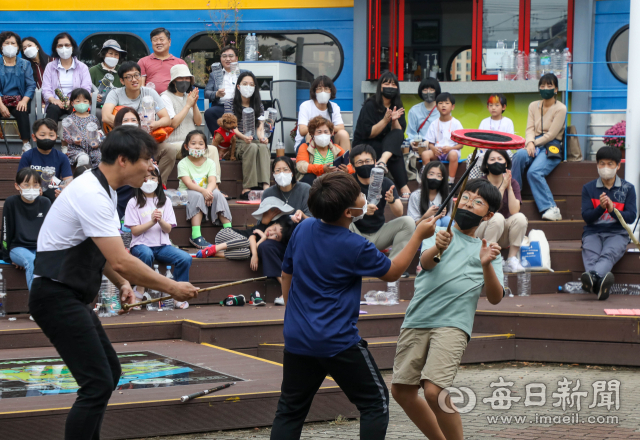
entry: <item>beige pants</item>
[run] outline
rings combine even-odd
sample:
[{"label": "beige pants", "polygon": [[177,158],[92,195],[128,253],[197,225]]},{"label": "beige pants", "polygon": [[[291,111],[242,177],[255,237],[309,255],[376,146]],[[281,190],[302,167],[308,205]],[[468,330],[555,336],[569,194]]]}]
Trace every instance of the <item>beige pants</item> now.
[{"label": "beige pants", "polygon": [[481,239],[483,238],[490,242],[496,242],[503,248],[511,246],[520,247],[528,226],[528,221],[524,214],[520,213],[510,216],[507,220],[501,213],[495,213],[493,217],[488,222],[482,222],[475,233],[476,237]]},{"label": "beige pants", "polygon": [[402,216],[384,224],[377,232],[369,234],[360,232],[353,222],[348,228],[353,232],[365,238],[375,245],[378,250],[382,250],[392,246],[389,258],[392,259],[406,246],[415,230],[415,221],[410,217],[406,216]]},{"label": "beige pants", "polygon": [[[159,144],[159,150],[157,160],[163,182],[166,186],[169,177],[175,165],[175,159],[182,159],[181,148],[183,144],[179,142],[171,143],[164,142],[164,143]],[[221,170],[218,152],[217,148],[211,145],[209,145],[207,149],[206,157],[212,159],[216,165],[217,175],[217,183],[220,184],[221,178]]]},{"label": "beige pants", "polygon": [[258,186],[259,183],[270,183],[270,176],[271,154],[268,145],[259,143],[255,140],[248,144],[238,138],[236,141],[236,157],[242,161],[243,181],[243,189],[247,189]]}]

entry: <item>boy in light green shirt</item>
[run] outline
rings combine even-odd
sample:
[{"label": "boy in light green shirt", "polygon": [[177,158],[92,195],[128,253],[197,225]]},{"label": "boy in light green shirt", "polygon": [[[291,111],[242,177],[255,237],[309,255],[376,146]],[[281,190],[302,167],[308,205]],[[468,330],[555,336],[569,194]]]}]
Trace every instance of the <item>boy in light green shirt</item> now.
[{"label": "boy in light green shirt", "polygon": [[[501,206],[502,197],[497,188],[485,180],[470,180],[462,196],[455,218],[455,225],[449,234],[443,227],[435,236],[423,241],[420,263],[423,269],[416,279],[414,296],[407,310],[398,341],[393,371],[392,388],[393,396],[417,427],[430,439],[463,440],[462,422],[460,416],[451,403],[448,393],[443,402],[439,403],[441,391],[452,385],[463,354],[471,334],[478,299],[485,284],[487,298],[491,304],[498,304],[504,296],[501,249],[497,243],[488,243],[475,237],[475,231],[482,221],[488,221]],[[425,401],[418,396],[419,387],[424,387]],[[436,263],[433,258],[439,253],[443,253],[440,262]]]}]

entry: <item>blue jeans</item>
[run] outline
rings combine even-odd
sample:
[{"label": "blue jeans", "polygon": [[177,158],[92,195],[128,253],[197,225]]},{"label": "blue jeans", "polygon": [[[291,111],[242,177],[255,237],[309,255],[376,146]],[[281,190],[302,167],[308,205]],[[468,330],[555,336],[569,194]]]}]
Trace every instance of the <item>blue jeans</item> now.
[{"label": "blue jeans", "polygon": [[528,167],[526,175],[535,201],[540,213],[556,206],[550,189],[547,183],[546,178],[557,166],[561,162],[561,158],[548,158],[544,149],[540,148],[536,148],[536,157],[530,157],[526,149],[520,149],[512,156],[512,176],[518,183],[522,190],[523,181],[522,177]]},{"label": "blue jeans", "polygon": [[192,257],[186,252],[169,245],[150,247],[143,245],[137,245],[131,249],[131,254],[139,259],[147,265],[152,268],[154,260],[172,266],[172,271],[175,281],[189,281],[189,270],[192,263]]},{"label": "blue jeans", "polygon": [[15,248],[11,249],[10,254],[11,261],[19,266],[24,267],[26,273],[26,277],[27,285],[30,292],[33,279],[34,263],[36,251],[20,247]]}]

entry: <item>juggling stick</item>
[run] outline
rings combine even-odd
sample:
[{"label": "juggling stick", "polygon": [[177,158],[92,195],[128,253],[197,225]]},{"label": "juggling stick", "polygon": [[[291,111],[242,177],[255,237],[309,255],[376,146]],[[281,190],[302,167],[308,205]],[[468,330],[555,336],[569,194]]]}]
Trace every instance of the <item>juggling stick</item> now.
[{"label": "juggling stick", "polygon": [[182,396],[180,400],[181,400],[182,403],[188,402],[188,401],[211,393],[216,392],[229,387],[236,384],[236,382],[231,382],[233,383],[227,383],[227,384],[210,389],[201,391],[188,395]]},{"label": "juggling stick", "polygon": [[[234,282],[222,284],[201,289],[198,290],[197,293],[224,288],[226,287],[258,281],[266,280],[268,278],[266,276],[264,277],[254,278],[242,280]],[[147,300],[140,302],[132,304],[123,304],[122,309],[126,312],[134,307],[141,306],[170,299],[173,297],[171,296],[164,296],[164,297]]]}]

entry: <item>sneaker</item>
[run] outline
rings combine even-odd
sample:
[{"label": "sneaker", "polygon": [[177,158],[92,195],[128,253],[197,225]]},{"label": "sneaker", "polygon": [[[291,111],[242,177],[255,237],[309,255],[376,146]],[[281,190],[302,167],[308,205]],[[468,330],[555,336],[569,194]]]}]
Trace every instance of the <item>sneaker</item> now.
[{"label": "sneaker", "polygon": [[506,265],[507,272],[511,273],[515,273],[524,272],[525,270],[523,266],[521,264],[517,257],[510,257],[507,261],[507,267]]},{"label": "sneaker", "polygon": [[587,292],[592,293],[594,293],[593,288],[596,281],[594,274],[595,276],[595,274],[591,272],[585,272],[581,275],[580,280],[582,284],[582,289]]},{"label": "sneaker", "polygon": [[543,215],[542,216],[543,220],[556,221],[562,220],[562,217],[559,208],[556,206],[545,211]]},{"label": "sneaker", "polygon": [[215,256],[216,252],[216,245],[212,245],[204,249],[200,250],[196,253],[196,257],[199,258],[206,258]]},{"label": "sneaker", "polygon": [[266,303],[258,291],[256,291],[250,296],[251,301],[250,303],[255,306],[266,306]]},{"label": "sneaker", "polygon": [[32,148],[30,143],[24,143],[22,149],[22,151],[23,153],[30,150]]},{"label": "sneaker", "polygon": [[186,301],[182,302],[180,301],[174,300],[174,308],[177,309],[185,309],[189,308],[189,303]]},{"label": "sneaker", "polygon": [[211,244],[206,241],[202,236],[199,237],[195,239],[191,238],[190,237],[189,241],[192,245],[199,249],[204,249],[211,246]]},{"label": "sneaker", "polygon": [[609,296],[610,291],[612,286],[615,281],[614,275],[610,272],[609,272],[600,280],[597,292],[598,300],[602,301],[606,300]]},{"label": "sneaker", "polygon": [[285,304],[283,297],[279,297],[274,300],[274,305],[279,306],[284,306]]}]

